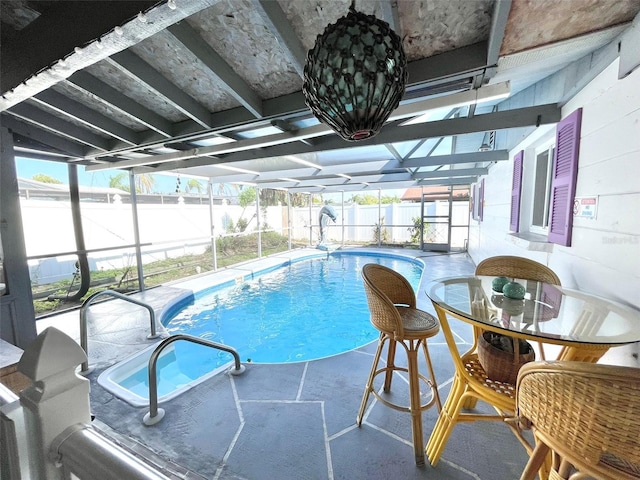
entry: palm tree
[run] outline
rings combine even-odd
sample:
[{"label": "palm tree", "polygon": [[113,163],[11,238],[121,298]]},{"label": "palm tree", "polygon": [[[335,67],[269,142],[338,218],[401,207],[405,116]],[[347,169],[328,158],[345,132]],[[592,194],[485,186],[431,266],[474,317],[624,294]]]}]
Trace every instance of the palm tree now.
[{"label": "palm tree", "polygon": [[216,195],[227,196],[236,196],[240,191],[239,186],[235,184],[221,183],[216,184],[212,183],[212,194]]},{"label": "palm tree", "polygon": [[204,188],[200,181],[199,181],[195,179],[189,179],[186,186],[186,191],[187,193],[191,193],[193,191],[197,191],[198,194],[201,194]]},{"label": "palm tree", "polygon": [[121,172],[109,177],[109,187],[129,192],[131,187],[123,181],[129,176],[126,172]]},{"label": "palm tree", "polygon": [[152,174],[137,174],[135,177],[136,192],[141,193],[151,193],[153,188],[156,183],[156,181]]}]

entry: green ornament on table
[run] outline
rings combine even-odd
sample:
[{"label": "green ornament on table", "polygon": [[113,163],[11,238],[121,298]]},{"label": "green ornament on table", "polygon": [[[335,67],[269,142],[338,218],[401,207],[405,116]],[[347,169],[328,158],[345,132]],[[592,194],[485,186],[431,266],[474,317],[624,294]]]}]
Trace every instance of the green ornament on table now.
[{"label": "green ornament on table", "polygon": [[510,279],[504,276],[501,276],[494,278],[492,282],[492,290],[498,292],[503,292],[503,287],[510,282]]},{"label": "green ornament on table", "polygon": [[502,293],[507,297],[513,299],[520,300],[524,298],[526,291],[525,287],[521,284],[517,282],[509,282],[503,286]]}]

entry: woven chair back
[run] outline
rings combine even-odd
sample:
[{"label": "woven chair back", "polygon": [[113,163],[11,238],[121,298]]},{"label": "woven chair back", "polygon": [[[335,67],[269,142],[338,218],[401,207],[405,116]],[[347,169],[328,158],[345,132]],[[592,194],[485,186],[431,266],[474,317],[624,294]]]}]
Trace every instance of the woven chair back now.
[{"label": "woven chair back", "polygon": [[537,435],[546,444],[585,474],[591,474],[601,478],[604,472],[611,474],[608,478],[640,478],[640,451],[640,369],[582,362],[533,362],[521,367],[516,390],[517,415],[530,421]]},{"label": "woven chair back", "polygon": [[515,256],[493,256],[482,261],[476,266],[475,275],[494,276],[503,276],[513,278],[532,280],[555,285],[561,285],[559,277],[548,267],[538,262],[526,258]]},{"label": "woven chair back", "polygon": [[376,264],[366,264],[362,270],[362,275],[370,313],[370,319],[375,328],[386,333],[392,334],[398,339],[404,337],[404,331],[401,319],[395,305],[401,305],[416,308],[415,294],[410,284],[402,275],[387,267]]}]

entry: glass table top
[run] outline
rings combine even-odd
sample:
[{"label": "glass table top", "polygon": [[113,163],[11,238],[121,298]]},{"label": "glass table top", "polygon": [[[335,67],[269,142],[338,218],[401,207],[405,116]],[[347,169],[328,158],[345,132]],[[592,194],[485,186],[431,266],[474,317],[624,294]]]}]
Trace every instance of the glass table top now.
[{"label": "glass table top", "polygon": [[569,342],[617,345],[640,341],[640,311],[624,305],[591,294],[530,280],[514,279],[525,287],[525,297],[521,300],[511,299],[498,292],[492,290],[492,283],[495,277],[475,276],[446,278],[434,281],[427,286],[426,293],[435,304],[455,315],[479,324],[484,324],[507,331],[522,333],[532,337]]}]

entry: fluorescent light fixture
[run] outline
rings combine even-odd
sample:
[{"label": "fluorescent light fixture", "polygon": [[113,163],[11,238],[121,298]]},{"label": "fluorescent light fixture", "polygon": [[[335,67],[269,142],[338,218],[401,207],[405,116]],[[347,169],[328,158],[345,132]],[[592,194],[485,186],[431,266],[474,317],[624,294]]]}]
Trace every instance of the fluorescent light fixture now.
[{"label": "fluorescent light fixture", "polygon": [[428,111],[401,124],[401,126],[411,125],[415,124],[424,123],[431,121],[442,120],[453,107],[448,106],[443,108],[433,109]]},{"label": "fluorescent light fixture", "polygon": [[212,146],[219,145],[236,142],[236,140],[228,137],[220,136],[215,136],[215,137],[193,140],[189,141],[191,144],[199,146]]},{"label": "fluorescent light fixture", "polygon": [[[444,108],[450,109],[456,107],[460,107],[502,99],[509,97],[510,93],[510,82],[504,82],[498,84],[485,86],[480,88],[456,94],[442,96],[434,99],[433,106],[427,110],[411,112],[411,105],[420,105],[420,102],[405,105],[398,108],[391,116],[392,120],[410,116],[419,115],[401,124],[402,126],[428,122],[434,110]],[[438,105],[438,99],[440,104]]]},{"label": "fluorescent light fixture", "polygon": [[157,148],[151,149],[151,151],[157,153],[162,154],[175,152],[175,149],[168,148],[164,147],[161,147]]},{"label": "fluorescent light fixture", "polygon": [[299,183],[300,181],[296,179],[288,178],[284,177],[282,178],[278,178],[278,180],[289,182]]},{"label": "fluorescent light fixture", "polygon": [[219,164],[217,164],[212,166],[222,169],[240,173],[243,173],[255,175],[260,175],[260,172],[250,170],[232,166]]},{"label": "fluorescent light fixture", "polygon": [[[61,157],[65,158],[69,156],[69,155],[64,154],[60,154],[42,150],[38,150],[19,146],[14,146],[14,150],[18,152],[29,153],[57,157]],[[81,158],[77,160],[82,160],[82,158]]]},{"label": "fluorescent light fixture", "polygon": [[273,126],[265,126],[267,127],[258,128],[237,132],[237,136],[238,136],[244,139],[251,138],[255,138],[282,133],[283,131]]},{"label": "fluorescent light fixture", "polygon": [[337,176],[350,180],[352,177],[348,175],[339,173],[335,175],[337,175]]},{"label": "fluorescent light fixture", "polygon": [[283,158],[285,158],[299,164],[322,170],[322,166],[309,161],[305,160],[293,155],[288,155]]}]

